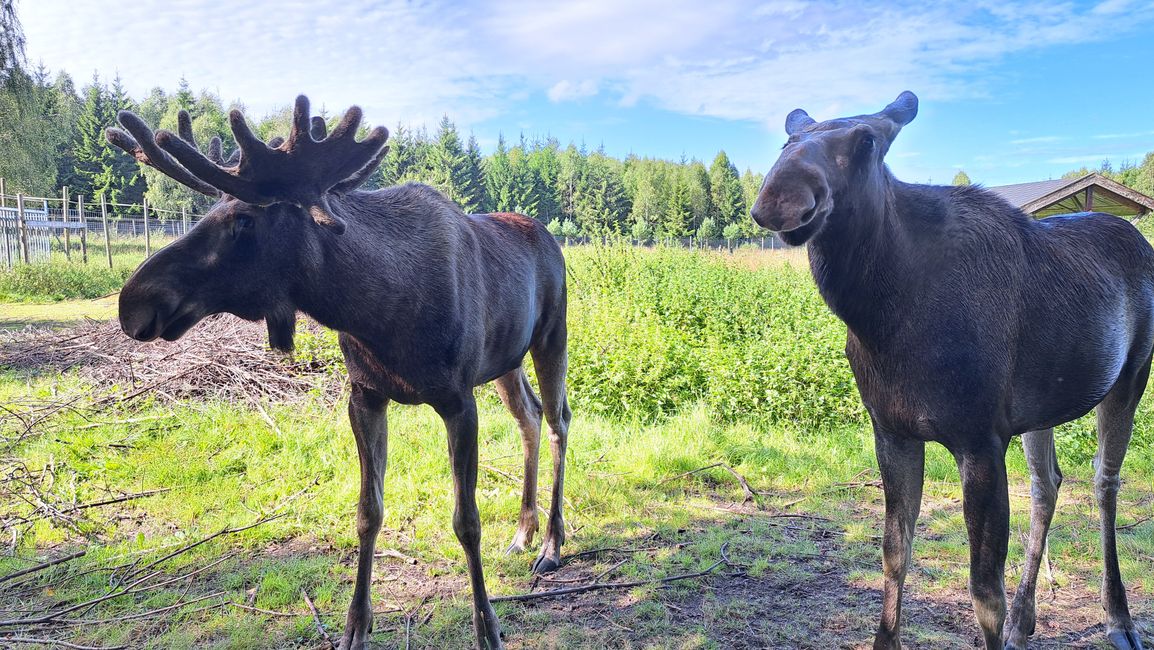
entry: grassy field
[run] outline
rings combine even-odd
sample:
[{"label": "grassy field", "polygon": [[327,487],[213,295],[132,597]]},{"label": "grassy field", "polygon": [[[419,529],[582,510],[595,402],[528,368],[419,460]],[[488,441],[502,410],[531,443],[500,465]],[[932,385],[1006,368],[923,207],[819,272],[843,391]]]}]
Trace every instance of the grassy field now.
[{"label": "grassy field", "polygon": [[[489,387],[481,388],[481,478],[478,491],[487,577],[494,596],[592,582],[637,581],[704,570],[726,555],[731,562],[705,577],[498,607],[509,648],[668,648],[867,647],[880,609],[880,523],[883,506],[868,426],[842,354],[844,329],[822,304],[798,252],[718,254],[608,247],[571,249],[571,397],[574,404],[566,498],[569,560],[559,573],[535,584],[527,557],[502,555],[515,527],[519,501],[520,441],[514,425]],[[1,626],[0,633],[57,637],[92,646],[265,648],[318,647],[324,643],[302,592],[314,602],[326,631],[339,632],[352,587],[356,546],[353,518],[358,481],[356,454],[341,398],[319,388],[293,404],[145,399],[100,410],[64,409],[19,442],[0,443],[0,461],[8,477],[35,476],[54,509],[15,500],[0,505],[0,521],[34,520],[3,536],[0,576],[84,548],[88,554],[32,576],[0,583],[0,619],[22,619],[115,592],[116,586],[142,579],[142,590],[79,609],[46,626]],[[429,408],[394,407],[390,410],[391,458],[385,480],[385,522],[375,574],[376,644],[383,648],[467,648],[472,641],[464,558],[450,528],[451,492],[443,427]],[[1059,454],[1066,478],[1051,539],[1051,574],[1040,586],[1036,648],[1101,646],[1097,515],[1092,496],[1093,429],[1086,418],[1059,431]],[[978,636],[965,590],[968,556],[955,466],[949,454],[934,445],[927,461],[927,482],[905,612],[907,648],[971,647]],[[1154,401],[1142,404],[1120,496],[1120,555],[1134,613],[1150,637],[1154,611]],[[19,415],[46,401],[75,398],[83,406],[102,395],[75,373],[11,367],[0,371],[0,405]],[[1009,454],[1013,519],[1007,585],[1016,586],[1028,522],[1028,484],[1019,444]],[[301,354],[333,360],[333,336],[308,335]],[[0,435],[15,440],[28,425],[19,417],[0,416]],[[218,536],[170,559],[165,555],[218,532],[258,523],[255,527]],[[106,505],[78,507],[162,489],[167,491]],[[745,478],[756,494],[749,499],[735,475]]]}]

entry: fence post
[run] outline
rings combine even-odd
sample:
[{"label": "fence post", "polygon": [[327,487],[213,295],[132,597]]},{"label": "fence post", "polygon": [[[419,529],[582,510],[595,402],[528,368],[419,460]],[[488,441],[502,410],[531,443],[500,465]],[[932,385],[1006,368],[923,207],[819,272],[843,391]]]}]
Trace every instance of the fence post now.
[{"label": "fence post", "polygon": [[147,198],[143,197],[143,224],[145,240],[145,248],[146,258],[151,257],[151,245],[149,225],[149,208]]},{"label": "fence post", "polygon": [[68,215],[69,195],[68,186],[62,187],[62,219],[65,225],[64,230],[64,244],[66,259],[70,261],[70,254],[71,250],[70,241],[70,230],[68,226]]},{"label": "fence post", "polygon": [[181,209],[183,228],[183,234],[187,234],[189,227],[189,221],[187,213],[187,207],[182,205]]},{"label": "fence post", "polygon": [[6,207],[6,182],[4,178],[0,176],[0,208]]},{"label": "fence post", "polygon": [[103,233],[104,245],[106,253],[106,257],[109,269],[113,269],[112,255],[110,246],[110,242],[106,196],[101,192],[101,213]]},{"label": "fence post", "polygon": [[84,196],[79,194],[77,199],[78,207],[78,218],[79,222],[82,227],[80,232],[82,260],[84,264],[88,264],[87,233],[87,226],[84,208]]},{"label": "fence post", "polygon": [[25,219],[24,206],[24,199],[23,195],[18,193],[16,198],[17,204],[17,217],[18,235],[20,243],[20,260],[24,263],[30,263],[28,230]]}]

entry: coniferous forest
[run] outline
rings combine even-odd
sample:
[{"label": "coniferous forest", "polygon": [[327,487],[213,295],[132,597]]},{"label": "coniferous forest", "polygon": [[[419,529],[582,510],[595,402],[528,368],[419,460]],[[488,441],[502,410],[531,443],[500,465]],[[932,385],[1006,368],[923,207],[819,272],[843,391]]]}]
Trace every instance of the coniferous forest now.
[{"label": "coniferous forest", "polygon": [[[571,143],[563,144],[554,138],[501,137],[492,151],[483,152],[474,135],[462,133],[447,115],[432,129],[401,124],[390,127],[389,152],[378,173],[365,184],[368,189],[413,181],[432,184],[468,212],[518,211],[535,217],[563,236],[623,234],[641,240],[697,236],[736,238],[754,234],[755,227],[745,215],[762,177],[748,169],[742,175],[722,150],[708,164],[698,160],[671,161],[634,156],[621,159]],[[235,146],[226,113],[242,104],[224,105],[218,96],[206,91],[194,92],[183,79],[173,93],[157,87],[140,100],[126,94],[121,78],[105,79],[95,76],[80,86],[65,72],[53,75],[41,67],[28,71],[16,65],[6,75],[0,95],[0,176],[6,179],[8,193],[22,192],[34,196],[56,196],[65,185],[73,195],[104,196],[113,203],[139,203],[144,196],[156,208],[204,213],[211,200],[132,160],[106,141],[103,129],[114,124],[118,110],[133,110],[155,127],[175,130],[178,111],[189,110],[198,143],[220,136],[226,151]],[[265,140],[288,133],[292,109],[287,105],[250,125]],[[322,114],[334,124],[340,115]]]}]

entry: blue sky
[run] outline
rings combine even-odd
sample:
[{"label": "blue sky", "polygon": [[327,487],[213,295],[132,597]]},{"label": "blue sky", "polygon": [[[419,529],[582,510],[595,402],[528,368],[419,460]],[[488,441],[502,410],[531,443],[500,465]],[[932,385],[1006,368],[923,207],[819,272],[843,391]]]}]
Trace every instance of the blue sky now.
[{"label": "blue sky", "polygon": [[228,102],[239,99],[257,116],[287,104],[301,91],[334,112],[359,103],[372,123],[434,126],[444,113],[490,150],[500,132],[508,139],[549,135],[612,153],[709,160],[723,148],[741,169],[768,170],[784,140],[783,117],[800,106],[819,119],[877,111],[907,88],[920,96],[922,110],[891,149],[888,161],[899,179],[948,183],[959,168],[987,186],[1044,179],[1084,165],[1095,168],[1103,159],[1139,161],[1154,145],[1154,3],[1130,1],[805,2],[798,0],[624,0],[545,3],[532,0],[490,2],[384,1],[64,0],[18,0],[30,61],[70,72],[81,85],[96,71],[105,79],[119,72],[130,93],[140,98],[156,85],[172,90],[183,75],[194,89],[208,88]]}]

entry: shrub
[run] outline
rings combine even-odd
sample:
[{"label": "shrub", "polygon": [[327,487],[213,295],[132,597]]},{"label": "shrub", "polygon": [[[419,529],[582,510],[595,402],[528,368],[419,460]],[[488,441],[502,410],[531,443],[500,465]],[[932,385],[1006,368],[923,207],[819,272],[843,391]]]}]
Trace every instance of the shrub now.
[{"label": "shrub", "polygon": [[20,264],[11,269],[0,269],[0,301],[57,301],[72,298],[96,298],[118,292],[132,272],[132,267],[124,266],[111,269],[99,264],[85,264],[60,261],[53,261],[48,263]]}]

